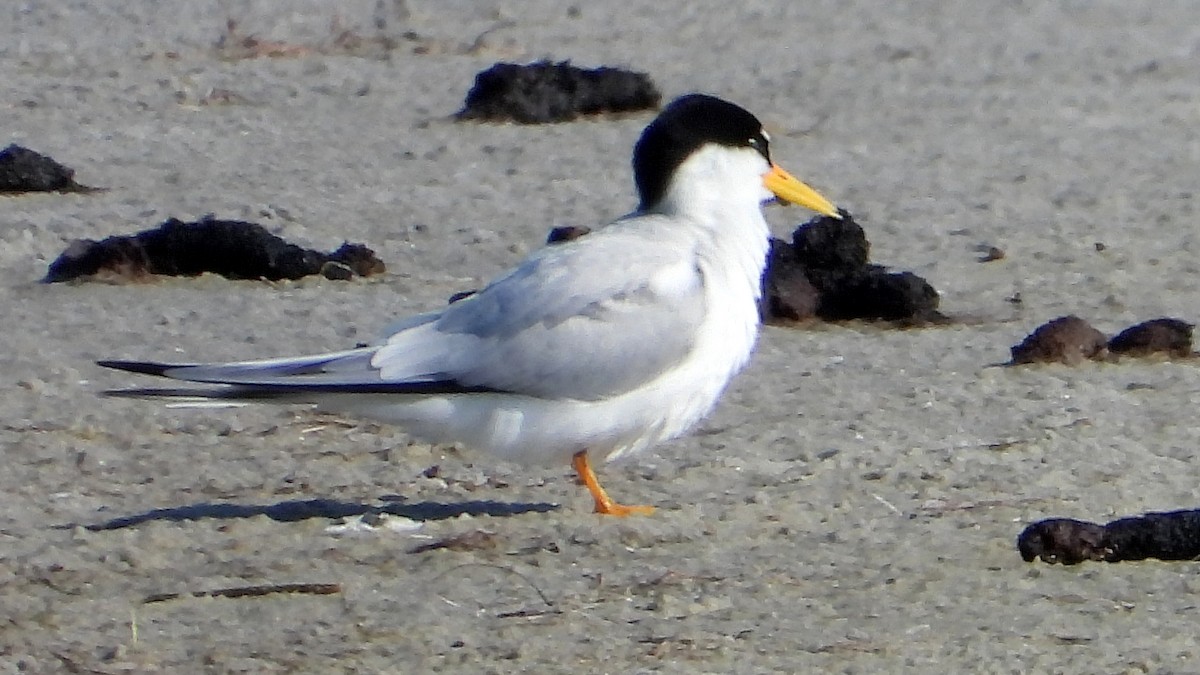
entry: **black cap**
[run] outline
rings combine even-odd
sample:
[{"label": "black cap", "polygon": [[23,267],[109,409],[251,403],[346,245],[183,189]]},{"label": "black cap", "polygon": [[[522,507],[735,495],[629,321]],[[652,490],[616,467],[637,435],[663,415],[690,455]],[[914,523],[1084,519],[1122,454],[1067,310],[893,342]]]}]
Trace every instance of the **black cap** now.
[{"label": "black cap", "polygon": [[736,105],[715,97],[701,94],[688,94],[672,101],[645,130],[635,147],[633,157],[634,176],[641,203],[639,208],[644,210],[654,205],[664,197],[675,171],[691,154],[707,144],[713,143],[729,147],[748,147],[756,149],[769,161],[768,143],[758,119],[751,113]]}]

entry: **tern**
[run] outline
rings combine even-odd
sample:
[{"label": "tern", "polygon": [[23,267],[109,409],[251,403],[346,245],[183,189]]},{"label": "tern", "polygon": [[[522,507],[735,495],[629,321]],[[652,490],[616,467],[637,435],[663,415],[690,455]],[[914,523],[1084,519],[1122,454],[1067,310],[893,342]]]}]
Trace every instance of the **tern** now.
[{"label": "tern", "polygon": [[768,135],[756,117],[735,104],[701,93],[676,98],[648,125],[633,149],[633,171],[640,206],[632,213],[577,239],[543,247],[480,291],[442,309],[397,321],[373,345],[324,354],[216,364],[178,364],[116,360],[99,361],[99,366],[208,385],[204,387],[115,390],[113,395],[310,404],[320,409],[400,425],[416,437],[433,442],[456,442],[504,460],[527,463],[570,462],[595,501],[595,512],[620,516],[650,513],[654,507],[622,505],[609,497],[594,474],[593,463],[633,455],[688,431],[711,411],[733,376],[748,362],[759,331],[758,302],[770,237],[762,206],[775,199],[840,218],[832,203],[771,161]]}]

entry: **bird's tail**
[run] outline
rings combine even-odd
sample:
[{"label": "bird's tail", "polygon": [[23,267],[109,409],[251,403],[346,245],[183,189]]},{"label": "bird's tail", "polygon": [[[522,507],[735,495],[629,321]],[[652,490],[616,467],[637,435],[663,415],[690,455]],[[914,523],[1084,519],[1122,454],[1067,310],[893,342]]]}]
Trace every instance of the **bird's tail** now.
[{"label": "bird's tail", "polygon": [[107,397],[171,399],[181,404],[214,405],[259,402],[324,404],[332,400],[374,395],[422,395],[455,394],[492,391],[485,387],[465,386],[454,381],[436,377],[402,381],[385,381],[370,364],[373,348],[360,348],[343,352],[303,357],[216,364],[171,364],[156,362],[109,360],[97,362],[99,366],[134,373],[185,381],[209,386],[116,389],[103,392]]}]

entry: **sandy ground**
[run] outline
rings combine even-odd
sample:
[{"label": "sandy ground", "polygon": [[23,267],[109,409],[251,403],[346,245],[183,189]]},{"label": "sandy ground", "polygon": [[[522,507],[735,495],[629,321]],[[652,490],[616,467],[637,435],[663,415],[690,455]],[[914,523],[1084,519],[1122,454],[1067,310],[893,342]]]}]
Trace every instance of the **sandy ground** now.
[{"label": "sandy ground", "polygon": [[[997,369],[1012,345],[1045,319],[1076,312],[1107,332],[1159,315],[1200,319],[1195,187],[1200,149],[1200,24],[1193,0],[906,2],[590,2],[413,2],[28,0],[0,8],[0,95],[6,139],[54,156],[105,193],[0,198],[0,354],[4,375],[0,532],[0,671],[29,673],[236,672],[1199,672],[1194,620],[1200,592],[1196,563],[1090,564],[1069,569],[1021,562],[1013,541],[1026,522],[1053,515],[1094,519],[1195,505],[1200,369],[1189,361]],[[930,278],[956,326],[897,332],[861,325],[765,330],[756,358],[699,433],[602,473],[615,496],[660,507],[654,517],[622,521],[597,517],[566,467],[528,468],[495,463],[463,449],[411,444],[403,431],[277,407],[205,412],[96,397],[100,389],[146,382],[94,367],[95,358],[225,359],[335,349],[369,338],[392,317],[438,305],[512,264],[554,225],[603,223],[633,206],[627,151],[651,115],[539,127],[457,125],[449,121],[477,72],[495,61],[547,58],[648,70],[668,97],[698,89],[739,101],[768,123],[777,160],[859,216],[879,260]],[[347,239],[372,245],[391,268],[380,281],[270,283],[205,278],[129,286],[36,284],[70,239],[128,232],[206,214],[255,220],[294,241],[329,249]],[[340,583],[339,594],[179,599],[144,605],[146,595],[277,583]],[[317,49],[287,58],[236,59],[213,48],[232,16],[240,33]],[[413,533],[331,534],[338,516],[380,507],[427,522]],[[333,20],[370,38],[378,17],[398,46],[346,54],[331,46]],[[483,529],[488,548],[409,553],[416,546]],[[775,208],[771,222],[784,235],[808,213]],[[1004,248],[1005,260],[978,263],[980,244]]]}]

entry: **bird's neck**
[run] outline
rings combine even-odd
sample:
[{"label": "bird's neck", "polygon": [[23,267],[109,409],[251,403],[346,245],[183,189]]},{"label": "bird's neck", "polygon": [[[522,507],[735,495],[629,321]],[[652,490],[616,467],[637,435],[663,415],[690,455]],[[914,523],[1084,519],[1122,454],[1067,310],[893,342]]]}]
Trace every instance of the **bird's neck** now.
[{"label": "bird's neck", "polygon": [[762,189],[755,186],[740,193],[728,191],[709,191],[693,190],[685,194],[668,193],[660,202],[643,211],[690,222],[697,227],[705,246],[743,264],[751,264],[760,272],[764,265],[770,234],[769,227],[762,212]]},{"label": "bird's neck", "polygon": [[770,234],[761,206],[772,195],[762,183],[762,175],[770,166],[756,153],[731,153],[721,147],[700,150],[678,167],[672,181],[656,203],[643,206],[643,211],[690,222],[696,233],[697,251],[716,283],[731,285],[730,290],[742,296],[752,295],[756,300],[760,294],[760,279],[765,266]]},{"label": "bird's neck", "polygon": [[734,217],[746,218],[745,214],[756,213],[760,215],[763,201],[771,196],[759,182],[707,180],[679,180],[655,204],[641,204],[641,210],[673,217],[683,217],[697,222],[714,223]]},{"label": "bird's neck", "polygon": [[723,288],[725,292],[757,302],[761,294],[761,280],[766,264],[770,238],[770,232],[757,193],[744,200],[733,200],[727,191],[719,200],[697,200],[694,195],[682,200],[664,199],[653,208],[641,213],[655,213],[671,218],[689,222],[694,229],[696,252],[700,266],[708,280]]}]

